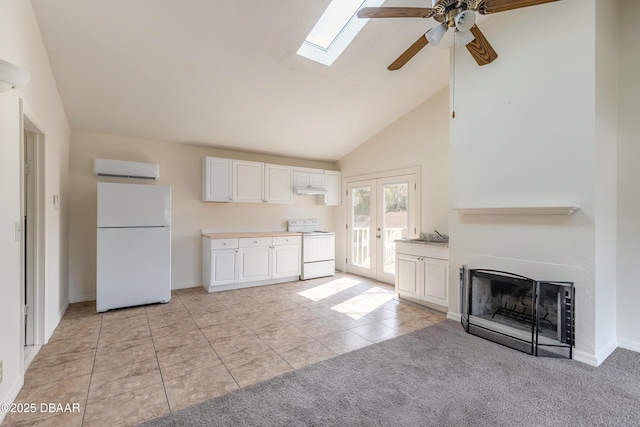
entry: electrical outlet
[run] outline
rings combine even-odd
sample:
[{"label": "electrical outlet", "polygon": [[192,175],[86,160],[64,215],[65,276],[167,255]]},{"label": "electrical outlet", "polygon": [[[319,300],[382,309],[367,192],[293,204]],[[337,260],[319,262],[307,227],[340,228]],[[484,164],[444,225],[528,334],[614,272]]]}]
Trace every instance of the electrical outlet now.
[{"label": "electrical outlet", "polygon": [[3,379],[3,361],[0,360],[0,383],[2,383]]}]

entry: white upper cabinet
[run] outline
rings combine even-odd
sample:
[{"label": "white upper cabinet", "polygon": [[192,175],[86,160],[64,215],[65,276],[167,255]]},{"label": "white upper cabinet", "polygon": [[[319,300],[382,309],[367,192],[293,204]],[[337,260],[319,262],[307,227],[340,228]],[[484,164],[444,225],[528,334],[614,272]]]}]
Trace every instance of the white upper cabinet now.
[{"label": "white upper cabinet", "polygon": [[259,203],[264,201],[263,181],[264,175],[264,163],[238,160],[233,160],[233,202],[240,202]]},{"label": "white upper cabinet", "polygon": [[209,202],[232,202],[286,204],[293,203],[294,188],[296,194],[315,195],[322,193],[326,190],[326,194],[317,195],[316,203],[329,206],[337,206],[341,204],[342,188],[342,172],[300,167],[295,167],[251,161],[212,157],[204,157],[202,165],[202,201]]},{"label": "white upper cabinet", "polygon": [[311,169],[304,168],[300,169],[295,169],[293,172],[293,187],[310,187],[323,188],[325,184],[325,178],[323,170]]},{"label": "white upper cabinet", "polygon": [[292,203],[292,175],[291,168],[287,166],[276,165],[272,164],[265,164],[264,196],[267,203]]},{"label": "white upper cabinet", "polygon": [[326,188],[327,192],[326,194],[317,196],[317,203],[329,206],[337,206],[341,205],[342,187],[341,188],[342,178],[341,172],[337,171],[327,171],[324,172],[324,188]]},{"label": "white upper cabinet", "polygon": [[232,160],[224,158],[206,157],[203,160],[203,172],[202,195],[202,200],[212,202],[228,202],[232,201]]}]

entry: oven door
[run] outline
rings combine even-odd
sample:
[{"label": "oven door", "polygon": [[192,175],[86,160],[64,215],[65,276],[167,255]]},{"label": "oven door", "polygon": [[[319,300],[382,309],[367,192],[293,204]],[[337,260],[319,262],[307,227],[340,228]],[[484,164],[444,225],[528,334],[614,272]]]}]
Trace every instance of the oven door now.
[{"label": "oven door", "polygon": [[335,255],[335,238],[333,234],[305,234],[303,237],[303,263],[307,263],[331,260],[334,260]]}]

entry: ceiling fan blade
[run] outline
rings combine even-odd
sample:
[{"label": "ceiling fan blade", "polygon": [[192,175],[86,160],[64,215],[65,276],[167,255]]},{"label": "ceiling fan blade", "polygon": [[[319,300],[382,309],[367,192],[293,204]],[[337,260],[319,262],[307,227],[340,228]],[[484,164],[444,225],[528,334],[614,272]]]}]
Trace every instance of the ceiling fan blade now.
[{"label": "ceiling fan blade", "polygon": [[484,9],[481,10],[481,13],[484,14],[496,13],[521,8],[543,4],[558,1],[560,0],[487,0]]},{"label": "ceiling fan blade", "polygon": [[388,70],[392,71],[397,70],[401,68],[423,48],[428,44],[428,40],[426,39],[425,35],[423,35],[415,42],[404,52],[390,65],[389,64]]},{"label": "ceiling fan blade", "polygon": [[465,46],[480,66],[486,65],[494,61],[498,56],[484,35],[475,24],[470,30],[475,38],[473,41]]},{"label": "ceiling fan blade", "polygon": [[358,18],[385,18],[408,17],[414,17],[427,18],[432,16],[434,12],[431,8],[394,7],[393,7],[366,7],[358,10],[357,15]]}]

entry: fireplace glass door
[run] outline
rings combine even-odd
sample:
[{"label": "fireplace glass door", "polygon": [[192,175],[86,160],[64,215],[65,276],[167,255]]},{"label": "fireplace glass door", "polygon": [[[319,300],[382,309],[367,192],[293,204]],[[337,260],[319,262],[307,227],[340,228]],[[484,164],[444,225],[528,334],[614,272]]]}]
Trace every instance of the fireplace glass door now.
[{"label": "fireplace glass door", "polygon": [[572,284],[563,282],[543,282],[510,273],[491,270],[470,270],[463,268],[461,272],[462,323],[466,331],[530,354],[571,358],[573,339],[573,315],[574,293]]}]

